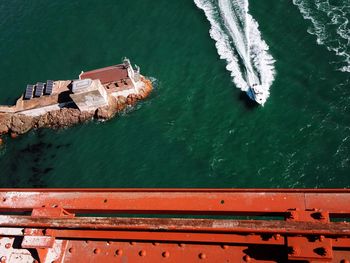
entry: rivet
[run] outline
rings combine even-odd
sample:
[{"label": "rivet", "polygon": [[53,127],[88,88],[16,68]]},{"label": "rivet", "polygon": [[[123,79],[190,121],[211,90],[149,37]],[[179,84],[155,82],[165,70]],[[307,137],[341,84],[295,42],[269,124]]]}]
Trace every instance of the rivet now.
[{"label": "rivet", "polygon": [[10,243],[6,243],[5,246],[5,248],[9,249],[11,246],[11,244]]},{"label": "rivet", "polygon": [[7,256],[3,256],[0,258],[0,262],[3,263],[5,263],[7,258],[5,257]]},{"label": "rivet", "polygon": [[228,245],[221,245],[222,250],[223,249],[227,249],[228,247]]},{"label": "rivet", "polygon": [[117,249],[115,253],[116,255],[121,256],[123,253],[124,252],[120,249]]},{"label": "rivet", "polygon": [[245,255],[243,258],[244,261],[247,262],[251,262],[251,257],[249,255]]},{"label": "rivet", "polygon": [[221,200],[220,203],[223,204],[226,202],[223,200]]},{"label": "rivet", "polygon": [[98,248],[94,249],[94,254],[98,254],[102,251]]},{"label": "rivet", "polygon": [[170,255],[171,254],[167,251],[166,251],[162,253],[162,255],[164,258],[168,258]]},{"label": "rivet", "polygon": [[139,256],[144,257],[142,256],[146,256],[146,251],[145,250],[141,250],[139,253]]},{"label": "rivet", "polygon": [[274,236],[275,240],[279,240],[281,236],[280,234],[275,234]]},{"label": "rivet", "polygon": [[75,249],[73,247],[69,248],[68,252],[69,251],[71,253],[73,253]]},{"label": "rivet", "polygon": [[339,262],[342,263],[349,263],[349,260],[345,259],[343,259]]},{"label": "rivet", "polygon": [[108,200],[106,199],[104,199],[104,203],[107,203]]},{"label": "rivet", "polygon": [[178,246],[180,247],[184,247],[186,245],[182,243],[179,243]]},{"label": "rivet", "polygon": [[319,239],[321,242],[324,241],[325,237],[322,235],[320,235]]},{"label": "rivet", "polygon": [[5,197],[1,200],[4,202],[7,200]]},{"label": "rivet", "polygon": [[205,259],[206,257],[207,256],[203,253],[200,253],[199,256],[200,259]]},{"label": "rivet", "polygon": [[151,243],[155,246],[158,246],[160,244],[156,242]]},{"label": "rivet", "polygon": [[129,242],[130,245],[135,245],[135,242]]}]

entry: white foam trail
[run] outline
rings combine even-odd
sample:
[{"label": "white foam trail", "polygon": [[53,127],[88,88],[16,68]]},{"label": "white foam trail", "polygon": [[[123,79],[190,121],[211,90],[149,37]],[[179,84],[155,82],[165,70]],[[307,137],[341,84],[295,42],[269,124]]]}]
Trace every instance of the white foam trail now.
[{"label": "white foam trail", "polygon": [[334,1],[331,5],[328,0],[293,0],[293,4],[298,7],[304,19],[311,21],[313,27],[308,30],[308,33],[315,35],[317,38],[317,43],[320,45],[325,45],[329,51],[333,51],[338,56],[343,59],[343,63],[338,69],[344,72],[350,72],[350,26],[349,22],[350,12],[350,0],[342,0]]},{"label": "white foam trail", "polygon": [[275,73],[274,66],[274,60],[268,52],[268,47],[266,43],[262,38],[257,23],[252,16],[248,13],[249,9],[249,5],[248,0],[194,0],[195,4],[204,11],[207,18],[211,24],[210,35],[216,42],[216,48],[221,59],[225,59],[227,63],[226,69],[230,71],[235,85],[243,91],[247,91],[249,87],[255,86],[255,88],[259,93],[256,94],[256,101],[263,105],[269,96],[269,89],[273,82]]}]

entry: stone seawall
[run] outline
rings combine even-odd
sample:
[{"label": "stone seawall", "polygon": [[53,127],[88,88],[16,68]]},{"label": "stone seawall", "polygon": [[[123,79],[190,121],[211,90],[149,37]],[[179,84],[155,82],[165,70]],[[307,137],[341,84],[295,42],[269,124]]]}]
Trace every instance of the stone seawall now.
[{"label": "stone seawall", "polygon": [[81,112],[79,109],[72,107],[68,107],[48,112],[42,115],[33,117],[19,113],[0,113],[0,135],[10,133],[12,137],[28,132],[32,129],[45,128],[54,128],[54,129],[67,127],[94,119],[107,120],[112,118],[119,112],[125,109],[129,105],[134,105],[138,100],[142,100],[149,96],[152,90],[152,86],[151,81],[144,79],[145,87],[140,89],[139,94],[131,94],[126,98],[121,96],[117,97],[109,96],[109,105],[104,107],[99,108],[95,111],[86,112],[88,111]]}]

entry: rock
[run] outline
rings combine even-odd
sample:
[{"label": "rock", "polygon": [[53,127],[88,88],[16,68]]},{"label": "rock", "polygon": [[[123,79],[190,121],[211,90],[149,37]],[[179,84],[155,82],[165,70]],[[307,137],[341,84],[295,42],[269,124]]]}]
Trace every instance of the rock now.
[{"label": "rock", "polygon": [[79,123],[79,115],[80,111],[76,109],[63,108],[62,110],[56,112],[56,118],[57,126],[60,127],[67,127],[77,123]]},{"label": "rock", "polygon": [[28,116],[21,114],[15,114],[12,116],[12,120],[10,128],[11,131],[18,134],[23,134],[29,131],[33,126],[33,117]]},{"label": "rock", "polygon": [[79,116],[79,120],[80,122],[84,122],[90,120],[92,120],[94,116],[94,112],[81,112]]},{"label": "rock", "polygon": [[127,96],[126,104],[127,103],[129,105],[134,105],[137,101],[137,95],[133,94],[131,94]]},{"label": "rock", "polygon": [[0,124],[0,134],[5,134],[9,132],[9,130],[8,126],[1,123]]},{"label": "rock", "polygon": [[117,98],[116,98],[113,96],[109,96],[109,98],[108,103],[109,107],[113,108],[117,108],[116,107],[118,103]]},{"label": "rock", "polygon": [[96,110],[96,111],[95,117],[98,119],[102,119],[106,120],[112,118],[114,116],[115,112],[112,107],[106,106],[105,107],[101,107]]},{"label": "rock", "polygon": [[36,128],[42,128],[46,126],[48,122],[48,114],[46,114],[39,116],[36,120]]},{"label": "rock", "polygon": [[78,109],[72,108],[62,108],[62,109],[55,111],[49,112],[46,117],[47,119],[46,127],[58,128],[63,127],[67,127],[76,124],[80,122],[80,112]]},{"label": "rock", "polygon": [[126,98],[123,96],[118,96],[117,99],[118,104],[122,104],[120,105],[126,104]]},{"label": "rock", "polygon": [[145,90],[144,89],[140,89],[139,94],[140,98],[143,99],[147,96]]},{"label": "rock", "polygon": [[10,114],[1,114],[0,112],[0,134],[7,134],[9,132],[9,128],[11,124],[11,119],[12,119]]},{"label": "rock", "polygon": [[115,108],[117,112],[124,110],[126,106],[126,104],[124,103],[117,102],[116,108]]}]

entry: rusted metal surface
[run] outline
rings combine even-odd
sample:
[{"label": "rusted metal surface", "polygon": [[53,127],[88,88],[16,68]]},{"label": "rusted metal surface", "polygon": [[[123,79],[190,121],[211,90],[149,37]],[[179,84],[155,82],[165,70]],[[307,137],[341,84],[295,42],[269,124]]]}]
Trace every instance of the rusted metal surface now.
[{"label": "rusted metal surface", "polygon": [[7,227],[31,227],[36,228],[40,227],[51,228],[85,229],[114,230],[153,231],[186,231],[199,232],[203,231],[212,232],[241,233],[245,234],[254,233],[278,233],[298,235],[311,235],[316,233],[326,235],[350,235],[350,223],[339,223],[326,224],[318,220],[315,222],[294,222],[274,220],[239,220],[185,219],[163,218],[114,218],[88,217],[66,218],[38,218],[27,216],[15,216],[0,216],[0,226]]},{"label": "rusted metal surface", "polygon": [[[0,196],[0,262],[72,262],[310,262],[350,262],[350,224],[342,221],[350,219],[350,191],[333,189],[280,190],[268,189],[2,189]],[[199,213],[207,218],[198,218]],[[186,218],[176,218],[181,215]]]}]

